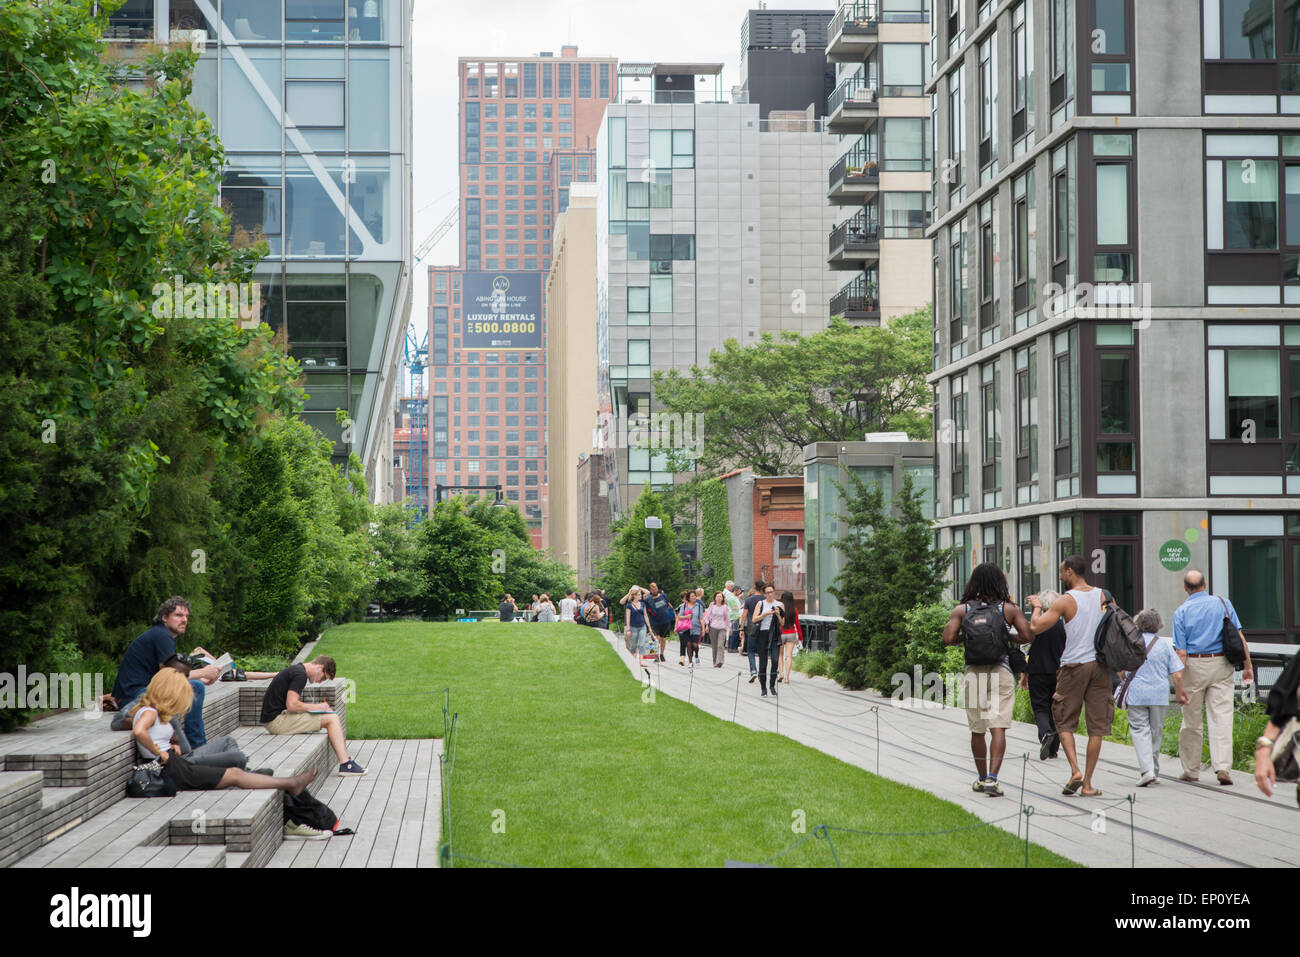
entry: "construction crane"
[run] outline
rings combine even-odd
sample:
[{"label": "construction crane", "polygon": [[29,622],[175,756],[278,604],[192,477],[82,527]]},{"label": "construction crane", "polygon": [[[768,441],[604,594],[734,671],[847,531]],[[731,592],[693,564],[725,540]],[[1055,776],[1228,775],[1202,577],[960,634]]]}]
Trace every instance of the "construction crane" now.
[{"label": "construction crane", "polygon": [[414,262],[418,265],[450,230],[458,224],[459,208],[458,203],[438,225],[420,244],[415,251]]},{"label": "construction crane", "polygon": [[428,497],[427,460],[427,427],[429,419],[425,396],[425,374],[428,363],[428,331],[418,343],[413,323],[408,329],[405,344],[405,362],[407,369],[407,390],[411,410],[407,420],[408,430],[406,489],[413,526],[427,516]]}]

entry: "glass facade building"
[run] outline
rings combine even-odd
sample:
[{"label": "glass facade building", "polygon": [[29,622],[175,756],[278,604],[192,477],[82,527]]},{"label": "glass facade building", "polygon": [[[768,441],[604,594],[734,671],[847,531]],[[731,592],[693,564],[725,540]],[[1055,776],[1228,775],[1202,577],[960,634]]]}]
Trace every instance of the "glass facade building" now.
[{"label": "glass facade building", "polygon": [[383,503],[402,496],[392,488],[392,434],[401,350],[410,304],[411,0],[130,0],[111,18],[109,41],[187,43],[200,50],[191,101],[211,119],[228,154],[220,201],[231,217],[237,244],[264,239],[270,250],[254,277],[261,285],[263,321],[282,334],[288,351],[303,364],[309,398],[302,418],[336,442],[335,462],[344,464],[350,451],[360,456],[372,498]]}]

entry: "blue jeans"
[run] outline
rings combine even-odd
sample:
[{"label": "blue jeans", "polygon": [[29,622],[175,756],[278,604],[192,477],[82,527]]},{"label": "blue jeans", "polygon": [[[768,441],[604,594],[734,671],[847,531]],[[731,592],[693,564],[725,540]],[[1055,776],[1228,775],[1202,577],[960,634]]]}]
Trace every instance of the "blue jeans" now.
[{"label": "blue jeans", "polygon": [[193,703],[185,718],[184,725],[184,733],[190,746],[197,750],[207,742],[203,721],[202,713],[206,687],[202,681],[191,679],[190,684],[194,692]]}]

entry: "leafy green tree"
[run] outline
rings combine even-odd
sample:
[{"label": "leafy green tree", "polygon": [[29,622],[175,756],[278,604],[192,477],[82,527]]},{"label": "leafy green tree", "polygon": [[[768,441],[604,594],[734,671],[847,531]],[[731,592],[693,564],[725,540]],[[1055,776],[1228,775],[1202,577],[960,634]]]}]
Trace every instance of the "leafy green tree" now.
[{"label": "leafy green tree", "polygon": [[534,594],[549,593],[555,602],[575,586],[575,574],[571,567],[554,559],[548,550],[538,551],[533,548],[524,517],[517,507],[505,505],[499,506],[485,500],[478,500],[466,510],[470,518],[490,533],[493,542],[494,564],[502,581],[502,591],[512,594],[516,599],[529,598]]},{"label": "leafy green tree", "polygon": [[422,596],[425,615],[442,616],[452,614],[458,608],[469,610],[495,607],[503,591],[501,578],[493,570],[493,549],[497,546],[493,534],[469,516],[463,496],[457,496],[437,504],[428,517],[419,527],[418,537],[424,581]]},{"label": "leafy green tree", "polygon": [[802,449],[812,442],[858,440],[872,431],[903,431],[916,438],[932,437],[932,394],[924,378],[932,369],[932,315],[928,307],[876,327],[856,327],[835,318],[826,330],[810,335],[783,333],[779,341],[765,333],[759,343],[745,347],[729,339],[722,350],[711,352],[709,367],[654,372],[657,399],[667,413],[685,416],[704,413],[704,441],[696,464],[701,471],[715,475],[739,463],[752,467],[760,475],[792,474],[802,468]]},{"label": "leafy green tree", "polygon": [[[600,575],[599,586],[605,589],[615,613],[619,613],[618,599],[633,585],[647,586],[653,580],[674,602],[686,584],[671,518],[659,494],[648,488],[642,492],[631,511],[613,522],[614,537],[609,555],[599,563]],[[654,547],[652,551],[650,530],[645,527],[645,518],[657,515],[664,527],[654,530]]]},{"label": "leafy green tree", "polygon": [[375,507],[371,532],[377,581],[372,596],[380,607],[380,614],[416,610],[420,604],[422,588],[422,577],[417,529],[408,527],[409,515],[408,509],[400,503]]},{"label": "leafy green tree", "polygon": [[910,670],[906,613],[917,606],[938,601],[954,554],[953,548],[938,550],[933,547],[933,532],[922,512],[923,492],[914,488],[910,475],[905,475],[902,488],[894,498],[892,511],[887,509],[879,485],[868,485],[851,472],[852,492],[844,491],[846,533],[836,545],[845,554],[842,569],[830,591],[841,603],[846,621],[838,628],[833,675],[844,686],[856,689],[870,687],[889,693],[893,674]]}]

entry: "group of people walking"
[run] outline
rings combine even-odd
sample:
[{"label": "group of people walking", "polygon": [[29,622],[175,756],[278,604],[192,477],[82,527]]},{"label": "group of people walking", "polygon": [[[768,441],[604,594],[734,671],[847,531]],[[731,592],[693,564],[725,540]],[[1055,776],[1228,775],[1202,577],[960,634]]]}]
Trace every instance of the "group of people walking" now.
[{"label": "group of people walking", "polygon": [[[1227,599],[1211,595],[1202,571],[1188,569],[1183,585],[1187,598],[1173,615],[1173,639],[1158,637],[1164,623],[1158,611],[1147,608],[1133,618],[1146,656],[1133,673],[1115,672],[1098,661],[1095,638],[1105,612],[1116,604],[1109,592],[1087,583],[1085,559],[1071,555],[1060,564],[1061,593],[1049,590],[1028,598],[1029,618],[1011,599],[1004,573],[995,563],[976,567],[942,634],[945,645],[965,644],[965,702],[977,777],[972,789],[994,797],[1003,794],[998,781],[1017,685],[1029,691],[1040,743],[1040,760],[1050,760],[1063,750],[1071,769],[1063,794],[1102,797],[1092,781],[1105,736],[1110,735],[1116,706],[1125,707],[1140,773],[1135,785],[1144,788],[1159,782],[1161,746],[1172,681],[1174,701],[1183,709],[1179,740],[1180,780],[1196,783],[1201,773],[1203,740],[1208,730],[1211,769],[1220,785],[1232,786],[1234,667],[1224,648],[1230,625],[1241,637],[1243,682],[1255,679],[1249,651],[1235,608]],[[1276,782],[1271,753],[1283,728],[1299,713],[1300,656],[1294,658],[1268,696],[1270,724],[1256,743],[1256,782],[1267,795]],[[1083,769],[1079,765],[1074,739],[1082,712],[1087,735]],[[1029,645],[1028,660],[1018,651],[1018,645]]]},{"label": "group of people walking", "polygon": [[778,682],[788,683],[795,647],[802,643],[802,632],[794,595],[787,590],[777,600],[773,586],[758,579],[748,598],[734,581],[729,581],[706,602],[704,588],[684,590],[675,608],[654,581],[646,589],[634,584],[620,600],[626,611],[625,638],[629,652],[642,657],[650,651],[649,642],[654,639],[659,661],[665,661],[664,642],[675,633],[679,643],[679,666],[700,664],[700,644],[706,639],[711,646],[713,667],[723,668],[728,649],[748,656],[751,683],[760,682],[761,696],[776,695]]}]

